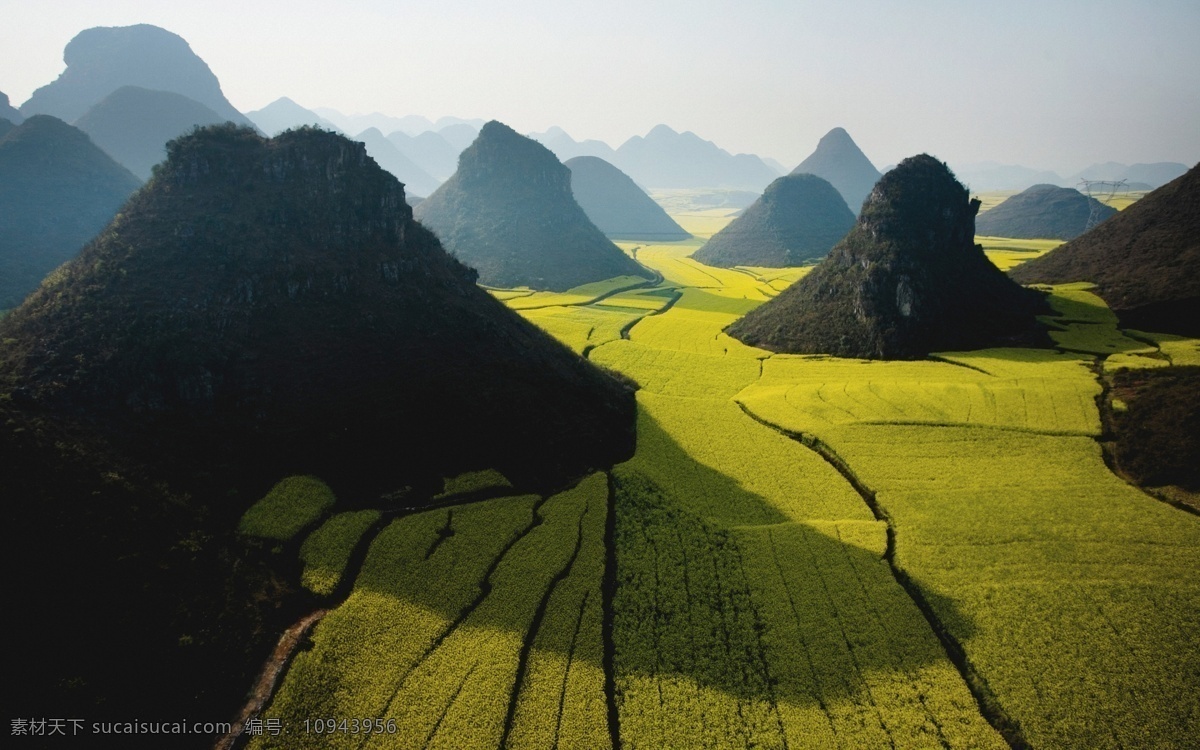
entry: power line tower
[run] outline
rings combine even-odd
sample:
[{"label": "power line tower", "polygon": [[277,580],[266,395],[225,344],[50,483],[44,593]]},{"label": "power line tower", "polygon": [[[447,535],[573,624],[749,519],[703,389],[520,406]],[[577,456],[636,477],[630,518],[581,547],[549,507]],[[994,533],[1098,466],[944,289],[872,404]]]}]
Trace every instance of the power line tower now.
[{"label": "power line tower", "polygon": [[1099,221],[1100,205],[1105,204],[1114,197],[1116,193],[1122,192],[1127,185],[1127,178],[1117,181],[1080,179],[1077,189],[1089,198],[1089,215],[1085,228],[1085,232],[1093,228]]}]

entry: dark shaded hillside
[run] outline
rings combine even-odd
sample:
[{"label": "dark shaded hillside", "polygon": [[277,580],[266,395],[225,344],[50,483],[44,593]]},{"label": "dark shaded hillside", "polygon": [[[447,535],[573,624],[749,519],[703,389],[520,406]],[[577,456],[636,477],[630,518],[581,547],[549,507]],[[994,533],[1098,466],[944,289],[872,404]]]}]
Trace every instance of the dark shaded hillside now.
[{"label": "dark shaded hillside", "polygon": [[55,268],[72,257],[111,220],[123,202],[138,188],[140,181],[91,142],[85,133],[55,118],[37,114],[0,136],[0,309],[15,307]]},{"label": "dark shaded hillside", "polygon": [[609,162],[595,156],[579,156],[564,162],[571,171],[571,186],[574,197],[591,221],[610,238],[669,242],[687,239],[693,236],[681,227],[630,178]]},{"label": "dark shaded hillside", "polygon": [[405,155],[387,138],[377,128],[370,128],[354,136],[354,140],[364,143],[370,156],[384,169],[389,172],[404,184],[406,194],[421,196],[429,196],[442,182],[433,177]]},{"label": "dark shaded hillside", "polygon": [[95,424],[174,461],[221,464],[259,476],[299,469],[364,485],[405,484],[416,474],[441,476],[469,466],[493,465],[512,477],[552,484],[631,450],[632,398],[617,384],[474,286],[474,273],[446,254],[432,235],[413,221],[400,184],[368,158],[361,145],[321,131],[295,131],[267,141],[249,131],[220,126],[171,142],[168,162],[110,226],[50,283],[0,323],[0,335],[13,340],[3,351],[0,373],[19,402]]},{"label": "dark shaded hillside", "polygon": [[883,176],[872,191],[854,228],[809,275],[729,326],[728,333],[746,343],[779,352],[833,354],[838,356],[885,359],[917,359],[935,351],[977,348],[1035,335],[1037,313],[1049,310],[1039,293],[1024,289],[1005,277],[973,242],[975,215],[979,206],[943,163],[925,154],[909,158]]},{"label": "dark shaded hillside", "polygon": [[739,265],[776,267],[795,266],[823,257],[854,226],[855,218],[836,189],[826,180],[811,174],[793,174],[775,180],[759,199],[728,225],[709,239],[693,256],[702,262],[719,267],[731,267]]},{"label": "dark shaded hillside", "polygon": [[547,148],[496,121],[486,123],[475,142],[461,154],[457,172],[414,210],[417,219],[434,231],[451,253],[478,270],[481,283],[501,287],[523,286],[560,291],[584,284],[623,275],[650,276],[649,272],[617,248],[589,219],[572,195],[570,172]]},{"label": "dark shaded hillside", "polygon": [[[23,572],[9,591],[22,602],[22,617],[9,630],[26,648],[11,660],[9,675],[23,686],[13,709],[35,716],[35,709],[98,720],[176,716],[185,709],[206,720],[227,720],[283,625],[316,603],[291,591],[293,548],[281,555],[234,536],[240,514],[284,474],[310,473],[325,478],[345,504],[387,505],[384,493],[425,488],[461,470],[495,466],[522,486],[547,489],[632,454],[635,407],[632,392],[496,301],[474,283],[475,273],[447,254],[430,232],[413,220],[399,183],[367,157],[363,145],[319,130],[298,130],[267,141],[250,130],[218,125],[170,142],[167,161],[93,243],[0,325],[0,456],[9,511],[4,548]],[[211,746],[210,738],[186,738],[174,747]]]},{"label": "dark shaded hillside", "polygon": [[1193,492],[1200,492],[1200,367],[1174,367],[1165,368],[1119,369],[1113,377],[1112,394],[1128,404],[1126,410],[1115,414],[1116,452],[1118,466],[1142,486],[1176,485]]},{"label": "dark shaded hillside", "polygon": [[1005,200],[976,219],[976,233],[980,235],[1031,239],[1040,238],[1069,240],[1083,233],[1093,209],[1097,212],[1098,220],[1103,221],[1117,214],[1117,210],[1108,206],[1073,189],[1047,184],[1040,184],[1031,187]]},{"label": "dark shaded hillside", "polygon": [[1200,237],[1200,168],[1194,167],[1184,175],[1154,191],[1096,228],[1044,255],[1012,269],[1009,274],[1020,283],[1056,283],[1087,280],[1098,285],[1097,292],[1117,314],[1123,327],[1196,336],[1200,335]]},{"label": "dark shaded hillside", "polygon": [[881,175],[844,129],[837,126],[821,138],[815,151],[795,168],[790,174],[813,174],[830,182],[842,196],[850,210],[856,213],[860,212],[864,202]]},{"label": "dark shaded hillside", "polygon": [[74,125],[90,136],[93,142],[139,178],[149,180],[152,168],[166,158],[166,143],[196,127],[221,123],[225,119],[207,107],[180,94],[128,86],[118,89],[89,109]]}]

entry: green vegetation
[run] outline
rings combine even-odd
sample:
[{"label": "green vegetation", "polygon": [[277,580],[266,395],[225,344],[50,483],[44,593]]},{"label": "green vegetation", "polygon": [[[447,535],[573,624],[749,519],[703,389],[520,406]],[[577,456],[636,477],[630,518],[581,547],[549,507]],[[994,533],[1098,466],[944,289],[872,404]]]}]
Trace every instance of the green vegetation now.
[{"label": "green vegetation", "polygon": [[238,527],[239,533],[282,541],[290,540],[303,529],[315,523],[335,502],[335,495],[323,481],[311,476],[292,476],[279,481],[268,494],[248,509],[242,517]]},{"label": "green vegetation", "polygon": [[334,592],[341,580],[347,563],[355,546],[364,533],[381,517],[375,509],[335,514],[306,538],[300,549],[300,559],[305,564],[301,582],[307,588],[318,595],[327,596]]},{"label": "green vegetation", "polygon": [[460,495],[464,495],[489,490],[512,489],[512,485],[502,473],[493,469],[476,471],[464,473],[445,480],[442,492],[435,496],[434,501]]},{"label": "green vegetation", "polygon": [[[621,291],[647,285],[646,279],[636,276],[619,276],[614,278],[581,285],[562,292],[535,292],[517,297],[511,297],[505,300],[512,309],[523,310],[534,308],[591,304]],[[493,290],[494,295],[501,290]]]},{"label": "green vegetation", "polygon": [[[497,747],[505,736],[510,747],[578,746],[603,748],[609,742],[602,665],[600,584],[604,565],[603,535],[607,513],[607,483],[604,474],[594,474],[572,489],[544,500],[534,496],[511,497],[416,514],[393,521],[373,543],[351,596],[320,623],[313,635],[314,649],[298,654],[267,715],[296,728],[312,717],[361,717],[394,722],[396,733],[369,736],[335,732],[324,736],[321,747]],[[250,747],[295,747],[296,738],[261,736]]]}]

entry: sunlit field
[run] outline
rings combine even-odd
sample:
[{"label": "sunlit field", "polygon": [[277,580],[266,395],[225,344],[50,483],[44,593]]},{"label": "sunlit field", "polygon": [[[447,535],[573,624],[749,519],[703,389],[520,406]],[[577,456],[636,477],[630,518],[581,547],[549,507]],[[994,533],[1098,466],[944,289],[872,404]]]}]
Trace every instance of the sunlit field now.
[{"label": "sunlit field", "polygon": [[[447,479],[440,508],[390,517],[343,513],[325,497],[306,518],[305,583],[319,593],[348,585],[348,596],[315,628],[312,649],[298,654],[266,715],[296,725],[313,716],[367,716],[371,733],[325,735],[321,747],[760,747],[796,748],[861,747],[1186,747],[1200,734],[1193,693],[1200,680],[1200,582],[1194,576],[1200,520],[1117,479],[1102,460],[1098,369],[1184,365],[1200,358],[1197,340],[1117,329],[1115,317],[1085,283],[1053,287],[1047,323],[1055,348],[944,352],[916,362],[881,362],[776,354],[745,346],[722,329],[808,272],[803,269],[711,268],[691,259],[699,239],[665,244],[619,243],[660,278],[621,278],[556,294],[490,290],[572,349],[638,383],[638,445],[634,458],[550,497],[521,494],[494,471]],[[1058,242],[980,237],[993,262],[1005,269],[1051,249]],[[717,231],[730,218],[704,212],[673,216],[693,233]],[[364,532],[371,545],[351,586],[340,580],[350,551]],[[300,747],[288,738],[261,737],[251,747]]]}]

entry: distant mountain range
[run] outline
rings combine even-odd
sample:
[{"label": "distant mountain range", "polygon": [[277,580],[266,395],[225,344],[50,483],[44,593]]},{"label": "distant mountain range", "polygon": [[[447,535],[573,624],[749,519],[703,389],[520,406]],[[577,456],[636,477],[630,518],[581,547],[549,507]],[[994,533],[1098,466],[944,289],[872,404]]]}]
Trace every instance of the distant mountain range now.
[{"label": "distant mountain range", "polygon": [[343,132],[335,124],[311,110],[304,108],[288,97],[281,97],[260,110],[247,112],[246,115],[265,135],[274,136],[286,130],[307,125],[314,125],[333,132]]},{"label": "distant mountain range", "polygon": [[352,138],[363,143],[367,146],[367,152],[381,167],[395,176],[405,185],[406,193],[410,193],[423,197],[428,196],[438,188],[442,181],[433,177],[405,154],[377,128],[369,128]]},{"label": "distant mountain range", "polygon": [[986,191],[1023,190],[1038,184],[1048,184],[1075,188],[1081,179],[1114,181],[1127,180],[1129,190],[1150,190],[1164,185],[1185,173],[1189,167],[1181,163],[1172,162],[1146,163],[1127,165],[1115,162],[1098,163],[1065,178],[1053,171],[1036,169],[1024,166],[987,161],[952,165],[956,176],[974,192]]}]

